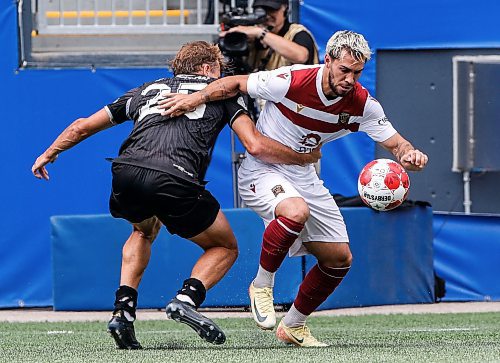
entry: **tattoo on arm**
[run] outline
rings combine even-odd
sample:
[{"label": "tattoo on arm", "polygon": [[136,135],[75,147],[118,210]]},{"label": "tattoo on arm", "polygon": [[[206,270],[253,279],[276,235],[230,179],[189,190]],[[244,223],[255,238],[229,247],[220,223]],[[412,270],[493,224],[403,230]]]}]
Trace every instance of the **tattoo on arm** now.
[{"label": "tattoo on arm", "polygon": [[[200,91],[201,98],[203,103],[211,102],[212,101],[223,100],[231,97],[237,94],[238,90],[237,89],[233,90],[228,90],[227,85],[223,83],[216,81],[206,88]],[[210,89],[210,86],[214,87],[214,89]]]},{"label": "tattoo on arm", "polygon": [[204,90],[202,90],[201,89],[200,94],[202,98],[203,103],[207,103],[210,102],[210,97],[208,93]]}]

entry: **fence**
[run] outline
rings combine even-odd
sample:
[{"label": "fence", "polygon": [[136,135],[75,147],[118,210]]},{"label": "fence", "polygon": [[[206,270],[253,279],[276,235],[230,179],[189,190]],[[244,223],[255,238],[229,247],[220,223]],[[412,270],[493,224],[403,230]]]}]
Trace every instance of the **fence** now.
[{"label": "fence", "polygon": [[36,22],[35,29],[39,34],[70,34],[74,35],[97,34],[134,34],[155,33],[160,34],[170,33],[174,34],[185,33],[216,33],[219,20],[219,2],[208,0],[32,0],[36,2],[32,8]]}]

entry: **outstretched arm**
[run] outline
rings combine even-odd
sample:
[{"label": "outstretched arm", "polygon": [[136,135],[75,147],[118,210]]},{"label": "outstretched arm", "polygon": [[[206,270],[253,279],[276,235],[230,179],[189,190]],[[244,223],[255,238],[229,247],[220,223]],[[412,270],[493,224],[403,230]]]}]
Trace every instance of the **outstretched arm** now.
[{"label": "outstretched arm", "polygon": [[263,135],[258,131],[253,122],[248,115],[242,114],[232,123],[232,128],[238,136],[243,145],[251,155],[267,163],[305,165],[315,163],[321,156],[321,145],[309,153],[299,153],[279,142]]},{"label": "outstretched arm", "polygon": [[88,137],[98,132],[108,128],[114,125],[111,121],[109,116],[104,108],[87,118],[80,118],[76,120],[65,129],[56,139],[49,148],[37,158],[31,169],[34,176],[40,179],[49,180],[49,175],[46,169],[46,165],[55,161],[60,153],[71,148]]},{"label": "outstretched arm", "polygon": [[380,143],[383,147],[389,151],[398,159],[401,164],[406,170],[415,171],[419,171],[423,169],[426,165],[428,161],[428,156],[424,153],[414,148],[409,141],[404,138],[398,133],[397,133],[388,139]]},{"label": "outstretched arm", "polygon": [[210,83],[207,87],[200,91],[188,95],[177,93],[169,93],[163,94],[166,98],[158,102],[158,108],[164,110],[161,114],[165,116],[175,117],[181,115],[194,109],[200,105],[208,102],[222,100],[230,98],[236,95],[240,92],[247,93],[247,83],[248,75],[241,75],[237,76],[231,76],[222,78]]}]

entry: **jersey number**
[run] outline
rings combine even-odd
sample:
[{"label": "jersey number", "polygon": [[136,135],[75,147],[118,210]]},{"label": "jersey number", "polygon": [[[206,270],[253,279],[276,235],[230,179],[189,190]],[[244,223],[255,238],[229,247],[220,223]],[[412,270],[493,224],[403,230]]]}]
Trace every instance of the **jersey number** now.
[{"label": "jersey number", "polygon": [[[163,93],[171,93],[171,89],[168,85],[162,84],[151,84],[142,91],[141,95],[145,96],[149,92],[153,90],[157,91],[156,95],[152,98],[148,100],[146,104],[140,108],[138,121],[141,121],[145,117],[149,115],[155,114],[159,114],[163,111],[157,107],[158,101],[163,98]],[[178,89],[178,93],[183,93],[187,94],[191,90],[200,90],[207,86],[205,83],[181,83]],[[198,119],[203,117],[206,108],[206,104],[202,104],[192,111],[184,115],[190,119]]]}]

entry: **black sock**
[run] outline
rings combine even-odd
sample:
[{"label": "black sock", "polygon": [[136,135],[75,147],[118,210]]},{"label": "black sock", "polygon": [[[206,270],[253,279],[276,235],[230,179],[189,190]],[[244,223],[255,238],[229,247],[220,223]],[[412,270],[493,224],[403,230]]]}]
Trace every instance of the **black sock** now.
[{"label": "black sock", "polygon": [[[137,305],[138,293],[134,288],[124,285],[121,285],[117,290],[115,294],[115,298],[113,315],[119,314],[123,317],[130,321],[134,321],[136,317],[136,309]],[[132,319],[132,320],[124,314],[126,311]]]},{"label": "black sock", "polygon": [[183,283],[183,287],[178,292],[178,294],[185,295],[191,299],[195,305],[196,310],[202,304],[205,299],[206,295],[206,289],[201,281],[197,279],[193,278],[188,278]]}]

